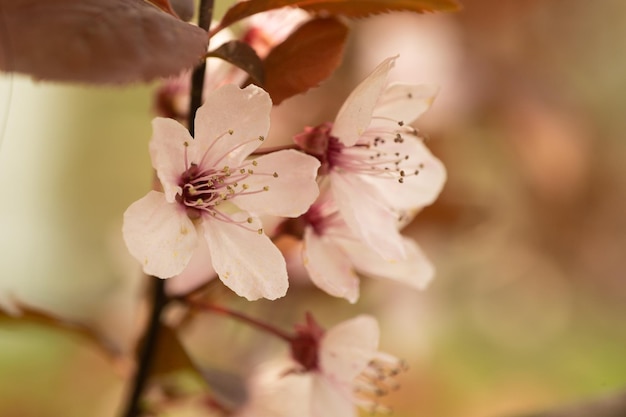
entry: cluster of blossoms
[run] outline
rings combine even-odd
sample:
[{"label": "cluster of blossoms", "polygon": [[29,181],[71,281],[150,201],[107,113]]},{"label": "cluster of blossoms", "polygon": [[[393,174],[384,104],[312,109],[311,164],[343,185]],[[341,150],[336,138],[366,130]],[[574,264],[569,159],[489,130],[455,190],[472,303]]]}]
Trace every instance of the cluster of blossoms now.
[{"label": "cluster of blossoms", "polygon": [[409,216],[435,200],[445,180],[445,168],[427,149],[411,124],[428,107],[437,92],[433,87],[397,84],[385,86],[386,76],[396,58],[388,58],[347,99],[334,122],[307,129],[294,138],[302,152],[291,149],[250,157],[263,141],[269,129],[270,98],[261,88],[251,85],[242,90],[230,84],[208,93],[205,104],[197,111],[195,138],[191,137],[186,128],[172,119],[155,118],[149,152],[164,192],[153,191],[130,207],[125,215],[124,236],[131,253],[144,264],[144,273],[163,278],[173,277],[183,272],[203,237],[208,245],[212,265],[220,279],[238,294],[250,299],[263,298],[273,299],[286,295],[287,273],[282,256],[264,233],[258,217],[268,215],[296,218],[297,226],[302,229],[304,264],[314,283],[330,294],[355,302],[358,298],[358,280],[354,270],[403,282],[416,288],[423,288],[433,276],[433,269],[413,240],[402,236],[398,231]]},{"label": "cluster of blossoms", "polygon": [[[328,294],[355,302],[359,299],[359,273],[397,281],[421,290],[433,277],[433,267],[413,240],[400,234],[400,229],[423,207],[435,201],[447,177],[443,165],[427,150],[417,130],[410,125],[430,106],[438,90],[431,86],[387,83],[387,76],[397,57],[384,60],[347,98],[334,121],[308,128],[294,137],[294,145],[275,152],[257,152],[269,131],[272,102],[266,91],[252,84],[243,89],[231,84],[212,83],[205,93],[205,103],[196,111],[194,137],[182,124],[170,118],[155,118],[149,147],[151,159],[162,190],[152,191],[129,207],[124,216],[123,234],[130,253],[142,263],[144,273],[164,279],[186,274],[194,258],[211,267],[202,276],[216,275],[227,287],[248,300],[263,298],[272,300],[284,296],[288,288],[288,270],[283,256],[263,227],[261,216],[276,216],[284,219],[276,231],[298,236],[302,243],[302,261],[313,283]],[[345,417],[356,416],[355,404],[375,412],[384,410],[377,398],[394,388],[392,378],[403,366],[396,358],[377,351],[379,332],[377,322],[370,316],[360,316],[325,331],[310,317],[289,339],[292,361],[258,377],[264,382],[250,389],[250,399],[231,414],[238,416],[278,416]],[[269,39],[254,27],[245,33],[251,40]],[[231,71],[227,81],[237,80]],[[283,400],[287,389],[290,401]]]}]

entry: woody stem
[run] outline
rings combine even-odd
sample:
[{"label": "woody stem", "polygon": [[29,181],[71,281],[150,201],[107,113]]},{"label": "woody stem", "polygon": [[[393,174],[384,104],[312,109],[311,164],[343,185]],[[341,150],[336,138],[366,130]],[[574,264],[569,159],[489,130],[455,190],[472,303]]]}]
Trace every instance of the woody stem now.
[{"label": "woody stem", "polygon": [[[161,316],[164,309],[170,300],[165,293],[165,281],[152,276],[153,282],[152,306],[148,323],[138,355],[137,371],[132,382],[131,392],[123,416],[128,417],[138,417],[141,413],[141,399],[147,385],[157,349],[158,341],[161,325]],[[206,66],[204,61],[193,71],[192,78],[189,117],[189,131],[193,136],[195,113],[202,103],[202,95]],[[208,31],[212,19],[214,0],[200,0],[198,26]]]}]

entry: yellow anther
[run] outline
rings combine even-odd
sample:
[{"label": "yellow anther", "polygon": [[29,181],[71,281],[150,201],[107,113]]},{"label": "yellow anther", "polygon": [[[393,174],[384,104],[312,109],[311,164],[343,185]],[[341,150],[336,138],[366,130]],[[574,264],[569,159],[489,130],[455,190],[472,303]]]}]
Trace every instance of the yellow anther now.
[{"label": "yellow anther", "polygon": [[260,236],[261,235],[263,234],[263,229],[261,228],[257,230],[257,232]]},{"label": "yellow anther", "polygon": [[187,147],[189,146],[189,142],[185,141],[184,140],[183,144],[186,148]]},{"label": "yellow anther", "polygon": [[252,169],[249,169],[247,170],[248,174],[252,175],[254,172]]},{"label": "yellow anther", "polygon": [[241,170],[240,168],[240,173],[243,174],[247,173],[246,172],[246,171],[243,167]]},{"label": "yellow anther", "polygon": [[269,186],[264,186],[263,189],[265,191],[269,191]]},{"label": "yellow anther", "polygon": [[247,223],[251,224],[253,222],[253,218],[252,217],[248,217],[247,219]]},{"label": "yellow anther", "polygon": [[274,178],[277,178],[278,177],[278,173],[276,172],[274,172],[273,175]]},{"label": "yellow anther", "polygon": [[258,166],[258,162],[255,160],[253,160],[252,163],[253,166]]},{"label": "yellow anther", "polygon": [[246,184],[243,184],[242,187],[245,191],[246,190],[250,187]]},{"label": "yellow anther", "polygon": [[229,135],[231,135],[235,132],[234,131],[233,129],[229,129],[228,131]]},{"label": "yellow anther", "polygon": [[259,136],[259,138],[257,138],[261,141],[264,141],[265,139],[265,137],[263,136]]}]

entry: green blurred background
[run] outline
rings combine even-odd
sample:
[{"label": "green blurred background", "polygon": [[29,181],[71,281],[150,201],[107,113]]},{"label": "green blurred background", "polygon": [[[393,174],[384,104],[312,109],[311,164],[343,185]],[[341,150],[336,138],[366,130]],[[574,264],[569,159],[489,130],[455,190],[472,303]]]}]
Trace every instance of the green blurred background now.
[{"label": "green blurred background", "polygon": [[[312,310],[326,326],[364,311],[381,319],[384,350],[407,359],[412,368],[401,376],[402,389],[389,398],[398,417],[502,417],[513,416],[626,389],[626,117],[626,3],[620,0],[465,0],[463,12],[452,15],[413,15],[393,14],[355,22],[344,64],[334,77],[317,90],[283,104],[275,111],[270,144],[285,142],[304,125],[331,120],[347,94],[384,57],[401,53],[393,77],[399,80],[439,84],[442,90],[432,109],[416,125],[430,137],[428,144],[448,167],[449,181],[438,203],[424,210],[405,232],[414,235],[437,266],[437,278],[424,293],[413,293],[391,283],[362,279],[362,298],[355,307],[323,295],[304,283],[295,283],[287,298],[277,303],[235,301],[236,306],[287,327],[305,310]],[[147,149],[154,85],[120,90],[34,83],[21,76],[0,78],[0,109],[7,117],[0,156],[0,303],[8,309],[16,299],[51,311],[61,317],[89,323],[124,350],[132,349],[141,316],[144,282],[135,263],[125,252],[120,233],[122,212],[149,189],[152,175]],[[0,415],[10,417],[114,416],[123,394],[127,363],[112,362],[78,336],[14,319],[0,321]],[[239,370],[253,363],[259,352],[249,352],[264,336],[248,334],[218,318],[201,318],[184,334],[187,345],[205,362]]]}]

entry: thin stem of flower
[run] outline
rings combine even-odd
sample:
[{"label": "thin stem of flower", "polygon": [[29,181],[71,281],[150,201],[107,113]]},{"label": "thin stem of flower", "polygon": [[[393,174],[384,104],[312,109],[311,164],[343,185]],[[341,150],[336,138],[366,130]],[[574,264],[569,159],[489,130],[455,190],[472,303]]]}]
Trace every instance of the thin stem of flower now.
[{"label": "thin stem of flower", "polygon": [[289,343],[293,341],[294,337],[290,334],[269,324],[241,313],[216,304],[206,303],[197,300],[187,299],[186,302],[191,307],[202,310],[212,312],[231,317],[251,326],[271,334]]},{"label": "thin stem of flower", "polygon": [[165,281],[155,277],[151,277],[153,281],[152,306],[149,320],[138,355],[138,360],[137,371],[134,378],[132,390],[127,405],[124,417],[136,417],[140,415],[140,402],[142,394],[148,381],[153,361],[156,351],[160,328],[160,323],[161,313],[169,301],[165,293]]}]

